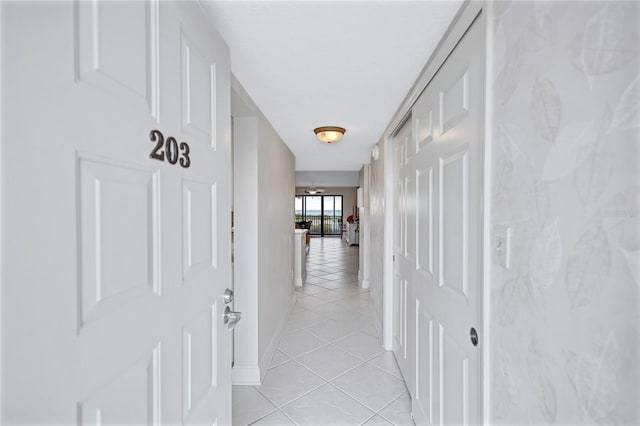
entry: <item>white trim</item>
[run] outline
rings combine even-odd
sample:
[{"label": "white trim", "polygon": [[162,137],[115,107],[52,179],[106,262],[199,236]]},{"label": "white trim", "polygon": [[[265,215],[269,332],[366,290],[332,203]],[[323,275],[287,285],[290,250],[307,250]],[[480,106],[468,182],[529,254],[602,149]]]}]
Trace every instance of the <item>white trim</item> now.
[{"label": "white trim", "polygon": [[260,368],[257,366],[233,366],[231,373],[231,377],[232,385],[260,385]]},{"label": "white trim", "polygon": [[[3,252],[2,250],[4,245],[3,234],[4,224],[2,214],[3,197],[2,186],[3,180],[2,169],[0,166],[0,377],[4,377],[3,370],[2,348],[3,344],[3,338],[2,334],[3,326],[2,298],[3,288]],[[2,105],[4,101],[2,87],[2,72],[3,68],[2,53],[3,55],[2,48],[3,30],[2,26],[3,18],[4,2],[0,2],[0,164],[2,164],[2,154],[4,142],[2,122],[3,116]],[[4,401],[2,390],[2,380],[0,379],[0,421],[3,417],[3,406],[2,401]]]},{"label": "white trim", "polygon": [[370,264],[371,248],[370,237],[371,233],[370,210],[369,193],[370,195],[370,177],[371,163],[367,163],[363,165],[363,181],[362,194],[362,205],[360,208],[360,250],[359,255],[362,272],[361,287],[364,289],[370,289],[370,279],[371,271]]},{"label": "white trim", "polygon": [[384,220],[384,239],[383,262],[383,316],[382,320],[383,336],[383,345],[385,350],[389,351],[393,349],[393,272],[394,274],[393,247],[394,243],[393,239],[394,217],[393,190],[394,186],[393,177],[393,138],[389,135],[384,138],[384,203],[385,207]]},{"label": "white trim", "polygon": [[390,122],[383,133],[385,139],[389,140],[402,126],[413,105],[449,55],[473,22],[483,9],[485,1],[473,1],[467,0],[462,6],[428,60],[425,66],[414,83]]},{"label": "white trim", "polygon": [[384,342],[383,328],[382,319],[378,316],[378,312],[375,308],[375,307],[372,303],[372,299],[370,299],[369,308],[372,313],[373,313],[374,321],[374,326],[376,330],[377,336],[381,337],[381,342],[384,349],[388,351],[391,349],[386,349]]},{"label": "white trim", "polygon": [[294,292],[290,300],[288,312],[283,319],[277,328],[259,363],[259,379],[261,384],[265,377],[274,356],[282,335],[283,330],[290,317],[297,300],[297,296]]},{"label": "white trim", "polygon": [[289,304],[288,312],[279,325],[264,353],[258,365],[233,366],[231,376],[232,385],[261,385],[272,361],[281,338],[282,332],[292,312],[297,300],[297,295],[293,291]]},{"label": "white trim", "polygon": [[485,33],[484,42],[485,61],[484,128],[483,188],[482,201],[483,205],[482,232],[482,275],[481,304],[480,308],[481,322],[480,337],[482,342],[480,379],[481,383],[479,407],[482,424],[490,424],[491,404],[491,306],[491,254],[491,207],[493,128],[493,62],[494,51],[493,47],[494,25],[494,2],[487,2],[484,6],[484,29]]}]

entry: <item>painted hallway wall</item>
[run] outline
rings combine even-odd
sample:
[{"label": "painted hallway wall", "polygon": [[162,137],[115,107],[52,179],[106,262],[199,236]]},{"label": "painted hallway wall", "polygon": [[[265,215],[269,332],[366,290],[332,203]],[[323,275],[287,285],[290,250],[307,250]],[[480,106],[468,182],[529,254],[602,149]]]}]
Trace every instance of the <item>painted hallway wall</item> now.
[{"label": "painted hallway wall", "polygon": [[491,265],[491,424],[639,424],[640,418],[638,401],[640,346],[639,314],[640,238],[638,214],[640,210],[639,158],[639,8],[637,2],[513,2],[495,2],[489,24],[494,58],[489,69],[493,69],[492,175],[492,238],[501,225],[513,229],[512,266],[508,269]]},{"label": "painted hallway wall", "polygon": [[[259,354],[271,355],[278,342],[281,327],[289,312],[294,292],[293,274],[294,270],[294,225],[295,157],[268,122],[264,116],[260,115],[258,123],[258,211],[257,209],[259,256],[258,290],[259,294]],[[261,360],[261,364],[266,369],[271,360]]]},{"label": "painted hallway wall", "polygon": [[369,199],[368,197],[369,211],[370,243],[370,305],[375,315],[376,327],[382,336],[383,307],[384,249],[384,222],[385,218],[384,179],[384,144],[380,142],[377,146],[379,151],[378,160],[373,159],[370,166]]},{"label": "painted hallway wall", "polygon": [[280,335],[280,330],[289,312],[294,295],[293,272],[294,226],[293,196],[295,189],[295,157],[237,83],[235,90],[245,96],[234,95],[233,99],[237,105],[234,120],[234,203],[235,219],[234,258],[235,309],[243,313],[243,317],[236,328],[234,347],[235,362],[232,377],[235,384],[259,384],[265,373]]}]

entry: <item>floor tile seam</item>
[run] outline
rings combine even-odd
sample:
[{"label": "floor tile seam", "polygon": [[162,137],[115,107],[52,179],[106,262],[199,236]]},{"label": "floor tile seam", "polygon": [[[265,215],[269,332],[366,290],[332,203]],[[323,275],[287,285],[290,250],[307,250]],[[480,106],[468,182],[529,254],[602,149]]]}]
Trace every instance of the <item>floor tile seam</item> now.
[{"label": "floor tile seam", "polygon": [[295,331],[296,332],[303,331],[307,332],[309,331],[305,328],[312,327],[321,323],[324,322],[325,318],[321,320],[315,321],[300,328]]},{"label": "floor tile seam", "polygon": [[[337,338],[331,339],[330,340],[326,338],[321,337],[320,335],[315,333],[311,330],[309,330],[307,331],[315,336],[325,340],[326,341],[331,345],[336,341],[345,337],[348,337],[346,336],[342,336]],[[333,346],[335,346],[334,344]]]},{"label": "floor tile seam", "polygon": [[381,354],[377,354],[374,358],[369,359],[366,363],[382,371],[395,377],[404,382],[406,387],[406,382],[400,373],[400,375],[385,369],[371,362]]},{"label": "floor tile seam", "polygon": [[287,418],[291,421],[293,425],[298,426],[299,426],[299,423],[294,420],[291,416],[282,409],[278,409],[279,413],[280,412]]},{"label": "floor tile seam", "polygon": [[318,313],[307,309],[308,312],[304,312],[300,313],[297,315],[290,315],[286,322],[289,323],[294,323],[294,324],[302,320],[312,320],[320,314]]},{"label": "floor tile seam", "polygon": [[374,355],[367,358],[348,350],[347,348],[344,348],[340,346],[336,345],[337,346],[344,351],[353,356],[361,360],[365,363],[368,363],[368,361],[380,355],[382,352],[376,352]]},{"label": "floor tile seam", "polygon": [[[393,404],[403,396],[406,391],[408,394],[408,390],[402,392],[398,395],[392,399],[392,401],[387,404],[377,412],[375,414],[381,417],[388,422],[395,425],[393,421],[386,417],[382,414],[381,413]],[[414,423],[415,425],[415,420]]]},{"label": "floor tile seam", "polygon": [[[345,372],[341,373],[333,378],[328,380],[326,379],[328,382],[333,380],[354,369],[367,363],[367,362],[360,357],[333,343],[334,342],[329,342],[328,344],[318,348],[313,351],[307,353],[299,356],[298,358],[309,354],[310,353],[320,349],[326,348],[327,346],[331,346],[338,350],[342,351],[342,352],[353,357],[358,361],[358,365],[345,371]],[[310,369],[310,368],[305,366],[305,368]],[[300,364],[302,362],[296,361]],[[296,358],[291,358],[294,359]],[[319,373],[314,373],[317,374]]]},{"label": "floor tile seam", "polygon": [[378,415],[374,413],[373,415],[369,417],[357,426],[363,426],[370,421],[375,417]]},{"label": "floor tile seam", "polygon": [[[276,410],[283,411],[282,408],[294,402],[312,392],[327,384],[328,382],[324,380],[321,376],[322,383],[309,389],[309,390],[305,391],[299,395],[296,396],[292,399],[286,401],[281,404],[277,404],[269,398],[263,393],[258,389],[257,389],[272,405],[276,406]],[[294,424],[298,423],[292,420]],[[317,374],[312,372],[313,374],[317,376]],[[299,362],[298,365],[302,365]],[[288,419],[290,417],[287,415]]]},{"label": "floor tile seam", "polygon": [[292,358],[287,359],[287,360],[274,365],[270,365],[267,369],[267,371],[271,370],[272,369],[283,365],[292,360]]},{"label": "floor tile seam", "polygon": [[253,421],[246,426],[249,426],[254,425],[254,424],[277,412],[279,412],[282,414],[291,421],[294,425],[298,426],[298,424],[289,417],[284,411],[277,408],[275,410],[268,414],[258,419]]},{"label": "floor tile seam", "polygon": [[306,330],[304,330],[306,326],[301,326],[298,324],[293,325],[298,328],[293,329],[286,332],[286,334],[283,330],[282,336],[280,340],[285,336],[289,336],[289,335],[297,333]]},{"label": "floor tile seam", "polygon": [[[304,356],[319,349],[323,348],[331,344],[332,343],[328,342],[324,339],[321,339],[324,341],[323,344],[303,353],[294,356],[284,351],[280,348],[277,349],[281,351],[286,354],[285,355],[289,356],[291,360],[295,361],[298,357]],[[300,364],[299,361],[298,364]]]},{"label": "floor tile seam", "polygon": [[[363,405],[367,408],[372,411],[376,414],[380,411],[376,409],[367,404],[363,401],[360,400],[346,390],[340,387],[336,384],[332,384],[335,386],[343,392]],[[389,405],[385,404],[385,407]],[[396,399],[395,397],[394,400]]]},{"label": "floor tile seam", "polygon": [[[313,307],[320,306],[331,302],[328,302],[318,298],[314,298],[319,302],[314,301],[310,302],[302,302],[305,303],[311,303],[311,304],[303,308],[306,310],[313,312]],[[313,296],[308,296],[311,297]],[[322,303],[317,303],[320,302]]]},{"label": "floor tile seam", "polygon": [[[259,415],[261,416],[256,419],[253,419],[249,421],[246,425],[251,425],[274,413],[279,410],[278,409],[271,401],[267,399],[267,400],[273,407],[273,409],[267,413],[263,415]],[[263,396],[261,392],[260,395],[264,397],[264,394]]]},{"label": "floor tile seam", "polygon": [[[357,363],[355,366],[349,368],[341,373],[330,379],[325,379],[327,382],[333,384],[334,381],[338,379],[356,369],[367,363],[361,360],[361,359],[356,357]],[[348,353],[348,355],[354,356],[352,354]],[[337,386],[334,383],[334,387]],[[341,350],[343,349],[339,348],[337,348]]]},{"label": "floor tile seam", "polygon": [[336,385],[330,382],[327,382],[326,384],[344,395],[350,399],[354,401],[363,407],[371,412],[372,414],[363,421],[363,423],[359,423],[360,425],[365,423],[370,419],[376,415],[375,411],[371,409],[371,408],[360,401],[359,400],[343,390]]},{"label": "floor tile seam", "polygon": [[[346,370],[338,375],[330,379],[326,379],[323,377],[318,373],[314,371],[309,367],[303,364],[299,361],[295,359],[292,360],[315,375],[321,378],[326,384],[330,384],[331,383],[338,378],[365,364],[365,362],[360,362],[355,366]],[[360,359],[357,360],[360,361]]]},{"label": "floor tile seam", "polygon": [[[346,334],[346,335],[334,340],[334,342],[336,341],[345,339],[359,332],[360,332],[360,330],[356,330]],[[348,350],[339,346],[338,347],[345,351],[347,351]]]},{"label": "floor tile seam", "polygon": [[[275,365],[271,364],[273,363],[273,356],[271,362],[267,368],[267,370],[269,370],[278,366],[282,365],[286,363],[292,359],[290,355],[287,354],[280,350],[279,345],[279,343],[277,347],[276,345],[276,352],[280,352],[281,353],[286,357],[288,358],[288,359]],[[274,355],[275,357],[275,353],[274,351]]]},{"label": "floor tile seam", "polygon": [[349,310],[355,310],[356,312],[360,312],[365,310],[366,307],[350,306],[347,305],[349,304],[342,304],[336,303],[340,306]]}]

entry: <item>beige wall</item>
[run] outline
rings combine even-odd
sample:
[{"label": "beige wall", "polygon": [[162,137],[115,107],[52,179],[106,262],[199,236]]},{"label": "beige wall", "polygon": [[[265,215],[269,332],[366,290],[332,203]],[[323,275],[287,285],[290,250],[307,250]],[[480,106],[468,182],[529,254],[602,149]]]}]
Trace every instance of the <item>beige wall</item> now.
[{"label": "beige wall", "polygon": [[383,310],[383,289],[384,267],[384,250],[385,210],[384,165],[385,147],[384,143],[378,143],[379,155],[378,160],[372,160],[370,170],[370,181],[368,205],[369,211],[370,241],[371,241],[370,252],[370,304],[374,311],[378,330],[382,330]]},{"label": "beige wall", "polygon": [[[293,272],[294,226],[295,157],[255,106],[252,108],[238,108],[234,120],[234,210],[235,214],[234,265],[234,290],[236,294],[235,309],[243,312],[243,317],[235,330],[235,363],[232,377],[235,384],[258,384],[265,373],[280,336],[281,328],[290,311],[294,296]],[[236,103],[243,101],[234,94]]]},{"label": "beige wall", "polygon": [[257,240],[259,257],[258,267],[259,317],[259,353],[263,364],[262,356],[270,355],[275,337],[279,337],[279,328],[288,314],[293,290],[294,226],[295,157],[273,129],[265,118],[261,117],[258,126],[258,208],[257,212],[258,232]]}]

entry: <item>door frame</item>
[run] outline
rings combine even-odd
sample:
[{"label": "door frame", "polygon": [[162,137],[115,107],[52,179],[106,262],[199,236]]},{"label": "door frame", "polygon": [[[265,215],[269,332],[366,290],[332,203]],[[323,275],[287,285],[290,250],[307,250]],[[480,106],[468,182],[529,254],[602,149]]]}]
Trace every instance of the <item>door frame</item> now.
[{"label": "door frame", "polygon": [[484,90],[484,116],[481,127],[483,142],[481,149],[481,162],[483,181],[481,185],[481,195],[482,213],[480,234],[481,244],[481,287],[479,291],[480,333],[481,342],[480,359],[481,366],[479,374],[480,385],[479,405],[481,422],[488,424],[490,411],[490,277],[491,254],[490,233],[491,203],[491,164],[492,130],[490,125],[493,113],[492,83],[490,79],[493,54],[492,43],[494,29],[492,20],[493,4],[489,1],[467,1],[461,7],[438,44],[421,72],[383,133],[384,155],[384,193],[385,205],[384,222],[383,297],[383,345],[386,350],[393,350],[393,272],[394,268],[393,253],[393,220],[394,216],[393,145],[395,137],[411,114],[411,108],[474,21],[480,20],[484,28],[483,40],[485,73]]},{"label": "door frame", "polygon": [[[2,111],[3,99],[3,51],[2,47],[3,43],[0,42],[0,377],[4,377],[3,370],[2,346],[3,338],[2,331],[3,329],[2,324],[3,312],[2,308],[3,304],[3,256],[3,235],[4,225],[2,211],[3,213],[3,181],[1,172],[3,157],[2,155],[5,142],[3,135],[3,109]],[[2,40],[3,28],[2,24],[3,20],[3,6],[0,2],[0,41]],[[3,401],[3,381],[0,379],[0,401]],[[3,406],[0,402],[0,423],[3,417]]]}]

